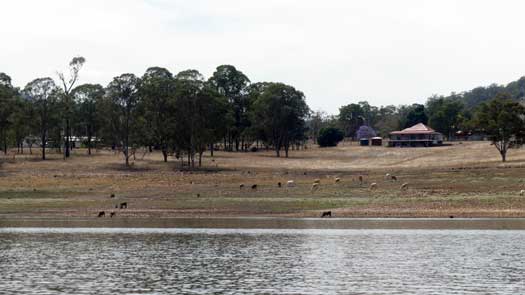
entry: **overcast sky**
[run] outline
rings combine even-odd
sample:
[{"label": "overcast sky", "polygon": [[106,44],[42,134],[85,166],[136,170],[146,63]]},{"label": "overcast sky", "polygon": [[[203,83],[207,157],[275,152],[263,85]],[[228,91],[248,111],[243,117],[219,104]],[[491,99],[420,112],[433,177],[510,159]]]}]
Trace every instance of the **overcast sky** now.
[{"label": "overcast sky", "polygon": [[125,72],[142,75],[149,66],[163,66],[175,73],[190,68],[197,69],[208,78],[220,64],[233,64],[253,81],[277,81],[289,84],[304,92],[311,108],[336,113],[341,105],[364,100],[376,105],[422,102],[431,94],[447,94],[493,83],[504,84],[525,75],[525,1],[435,0],[365,0],[325,0],[321,1],[291,0],[139,0],[41,1],[7,0],[1,2],[0,19],[0,71],[9,74],[16,86],[23,86],[34,78],[48,76],[56,78],[56,70],[64,70],[72,56],[83,55],[87,61],[81,73],[81,82],[108,84],[113,77]]}]

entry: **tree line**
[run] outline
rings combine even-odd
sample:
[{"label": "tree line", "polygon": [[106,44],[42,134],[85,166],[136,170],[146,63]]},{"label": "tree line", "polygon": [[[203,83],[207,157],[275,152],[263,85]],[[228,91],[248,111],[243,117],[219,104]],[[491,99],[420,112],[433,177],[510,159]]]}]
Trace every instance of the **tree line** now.
[{"label": "tree line", "polygon": [[207,150],[212,151],[218,146],[227,151],[247,151],[255,141],[268,148],[272,148],[279,157],[283,151],[286,158],[291,147],[303,145],[306,139],[306,122],[310,112],[303,93],[288,84],[267,82],[251,83],[248,77],[231,65],[220,65],[208,80],[196,70],[187,70],[174,74],[165,68],[151,67],[140,77],[127,73],[117,76],[105,87],[98,84],[78,84],[79,74],[85,61],[84,57],[76,57],[69,63],[69,74],[58,73],[58,84],[50,77],[37,78],[21,89],[13,86],[10,77],[4,73],[0,73],[0,141],[6,154],[9,147],[16,147],[22,154],[25,146],[38,145],[41,149],[42,159],[46,160],[46,148],[55,148],[61,151],[67,159],[70,155],[72,137],[82,137],[90,155],[93,147],[105,146],[120,150],[123,154],[127,166],[135,148],[143,147],[161,150],[165,162],[171,153],[181,159],[186,158],[189,166],[201,165],[202,154]]}]

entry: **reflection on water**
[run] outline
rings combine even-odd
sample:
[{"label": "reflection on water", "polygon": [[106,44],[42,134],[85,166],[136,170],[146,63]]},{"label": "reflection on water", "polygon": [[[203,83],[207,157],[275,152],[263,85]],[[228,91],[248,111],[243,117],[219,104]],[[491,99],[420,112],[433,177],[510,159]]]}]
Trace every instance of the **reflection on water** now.
[{"label": "reflection on water", "polygon": [[92,229],[8,228],[0,230],[0,294],[206,294],[210,293],[231,294],[419,294],[525,294],[525,231],[435,230],[350,230],[178,229]]}]

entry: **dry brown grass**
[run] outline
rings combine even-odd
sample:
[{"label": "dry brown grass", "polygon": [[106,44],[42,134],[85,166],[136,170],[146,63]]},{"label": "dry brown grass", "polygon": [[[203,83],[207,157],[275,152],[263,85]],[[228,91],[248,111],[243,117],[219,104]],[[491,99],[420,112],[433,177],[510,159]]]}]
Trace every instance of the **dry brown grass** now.
[{"label": "dry brown grass", "polygon": [[[495,148],[485,141],[432,148],[400,148],[362,147],[346,144],[337,148],[323,149],[313,148],[303,151],[293,151],[288,159],[274,157],[272,152],[244,153],[230,153],[218,152],[214,158],[204,157],[204,171],[181,171],[179,161],[171,158],[169,163],[163,163],[160,153],[153,153],[135,161],[132,169],[124,169],[122,156],[105,150],[88,157],[83,150],[76,150],[72,158],[65,161],[57,154],[50,154],[50,161],[40,161],[37,155],[17,155],[15,159],[3,158],[0,168],[0,214],[8,216],[95,216],[99,210],[117,211],[117,217],[236,216],[269,215],[274,216],[318,216],[320,211],[331,209],[336,216],[413,217],[478,216],[525,217],[525,199],[519,196],[519,191],[525,188],[522,178],[524,174],[525,150],[512,150],[507,159],[511,161],[503,165]],[[113,209],[118,202],[128,202],[129,210]],[[311,186],[316,178],[321,179],[320,188],[312,193]],[[398,182],[385,180],[385,172],[398,176]],[[294,180],[298,187],[286,188],[286,180]],[[367,187],[372,181],[378,184],[377,190],[371,191]],[[400,190],[401,183],[409,183],[408,190]],[[358,181],[358,175],[364,176],[364,184]],[[342,178],[338,184],[333,180],[337,177]],[[256,191],[249,188],[257,183]],[[282,189],[277,186],[278,182],[283,184]],[[110,194],[115,194],[116,198],[109,198]]]}]

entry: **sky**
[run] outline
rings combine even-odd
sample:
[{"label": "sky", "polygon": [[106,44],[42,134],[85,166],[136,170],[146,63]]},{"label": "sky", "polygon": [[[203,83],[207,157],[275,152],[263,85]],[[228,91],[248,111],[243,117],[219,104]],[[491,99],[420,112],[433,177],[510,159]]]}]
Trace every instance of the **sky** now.
[{"label": "sky", "polygon": [[69,61],[76,56],[85,56],[86,63],[80,74],[80,83],[99,83],[106,86],[114,77],[124,73],[133,73],[140,76],[151,66],[165,67],[173,73],[188,69],[197,69],[208,78],[220,64],[232,64],[254,81],[283,82],[303,91],[310,108],[336,114],[340,106],[364,100],[376,105],[423,103],[430,95],[464,91],[493,83],[505,84],[525,75],[525,47],[524,22],[525,1],[445,0],[428,1],[424,0],[317,0],[84,0],[0,0],[0,71],[12,76],[14,85],[22,87],[35,78],[48,77],[57,78],[56,71],[66,71]]}]

